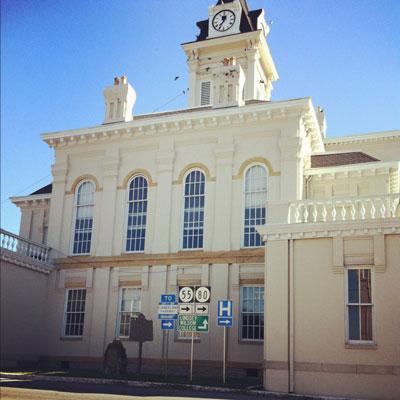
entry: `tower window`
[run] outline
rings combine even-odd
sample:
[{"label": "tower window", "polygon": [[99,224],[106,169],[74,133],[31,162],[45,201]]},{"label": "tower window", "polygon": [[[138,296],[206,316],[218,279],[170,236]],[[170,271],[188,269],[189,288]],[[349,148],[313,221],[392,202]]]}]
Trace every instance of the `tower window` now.
[{"label": "tower window", "polygon": [[200,105],[203,106],[210,105],[211,101],[211,81],[203,81],[202,83],[201,81],[200,96]]}]

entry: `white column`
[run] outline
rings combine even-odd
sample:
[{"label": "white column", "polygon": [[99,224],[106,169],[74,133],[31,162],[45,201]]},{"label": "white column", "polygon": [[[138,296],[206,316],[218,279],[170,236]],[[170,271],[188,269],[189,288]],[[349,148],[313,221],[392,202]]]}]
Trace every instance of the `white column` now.
[{"label": "white column", "polygon": [[114,233],[114,225],[116,209],[117,183],[118,185],[119,157],[118,150],[111,150],[113,151],[107,150],[106,156],[102,161],[103,174],[101,198],[101,204],[100,217],[97,240],[96,255],[101,256],[111,256]]},{"label": "white column", "polygon": [[252,100],[257,98],[257,86],[255,81],[257,76],[256,71],[256,61],[258,57],[258,51],[255,49],[247,49],[246,53],[247,61],[247,68],[245,84],[245,100]]},{"label": "white column", "polygon": [[189,108],[198,106],[197,105],[196,99],[197,95],[197,77],[198,63],[197,59],[192,60],[188,61],[189,73],[189,95],[188,97],[189,101],[189,105],[188,103]]}]

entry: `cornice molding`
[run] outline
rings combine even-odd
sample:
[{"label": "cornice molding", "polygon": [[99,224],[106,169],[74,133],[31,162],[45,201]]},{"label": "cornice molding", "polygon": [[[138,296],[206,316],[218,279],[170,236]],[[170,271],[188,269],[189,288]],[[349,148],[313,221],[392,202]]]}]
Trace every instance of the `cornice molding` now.
[{"label": "cornice molding", "polygon": [[133,121],[103,125],[80,129],[41,134],[42,139],[51,147],[55,148],[105,142],[116,140],[137,138],[141,137],[150,138],[155,138],[165,135],[186,133],[198,130],[207,129],[238,126],[255,123],[264,123],[268,121],[294,117],[301,118],[306,131],[313,132],[314,151],[323,151],[322,139],[320,139],[318,124],[315,117],[315,113],[310,98],[303,98],[294,100],[251,104],[241,107],[231,107],[223,109],[213,109],[179,110],[175,112],[149,114],[135,117]]},{"label": "cornice molding", "polygon": [[371,142],[369,143],[380,142],[389,142],[393,141],[396,142],[400,142],[400,130],[393,130],[391,131],[384,131],[380,132],[368,133],[360,135],[354,135],[341,137],[325,138],[324,140],[324,144],[329,147],[331,145],[343,145],[361,143],[366,143]]},{"label": "cornice molding", "polygon": [[264,241],[270,241],[296,239],[305,239],[324,238],[342,236],[360,236],[382,234],[400,234],[400,218],[394,218],[354,221],[344,221],[317,223],[274,224],[266,225],[258,227],[257,230],[262,237]]}]

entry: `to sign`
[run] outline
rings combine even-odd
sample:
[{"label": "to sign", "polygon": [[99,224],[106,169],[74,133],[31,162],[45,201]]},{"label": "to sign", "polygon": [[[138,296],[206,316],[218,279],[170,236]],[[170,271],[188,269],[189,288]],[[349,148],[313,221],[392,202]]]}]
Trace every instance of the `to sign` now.
[{"label": "to sign", "polygon": [[176,294],[161,294],[160,300],[160,304],[176,304]]},{"label": "to sign", "polygon": [[192,303],[194,299],[194,287],[190,286],[181,286],[183,287],[179,287],[179,301],[183,303]]},{"label": "to sign", "polygon": [[196,302],[201,303],[209,303],[210,301],[211,292],[209,286],[199,286],[201,287],[196,287],[195,298],[196,298]]}]

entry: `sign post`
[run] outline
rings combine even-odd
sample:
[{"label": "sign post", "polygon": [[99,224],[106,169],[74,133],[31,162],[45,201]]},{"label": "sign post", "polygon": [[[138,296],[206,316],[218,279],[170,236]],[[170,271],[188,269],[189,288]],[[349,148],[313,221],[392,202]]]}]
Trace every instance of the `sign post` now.
[{"label": "sign post", "polygon": [[178,308],[175,294],[161,294],[158,312],[158,316],[161,321],[161,328],[163,331],[165,347],[163,347],[164,367],[164,374],[165,380],[167,380],[168,374],[169,343],[169,331],[174,330],[175,326],[175,321],[178,316]]},{"label": "sign post", "polygon": [[223,384],[227,383],[226,382],[226,327],[232,327],[232,300],[218,300],[218,311],[217,316],[218,322],[218,326],[223,326],[224,330],[223,331]]}]

